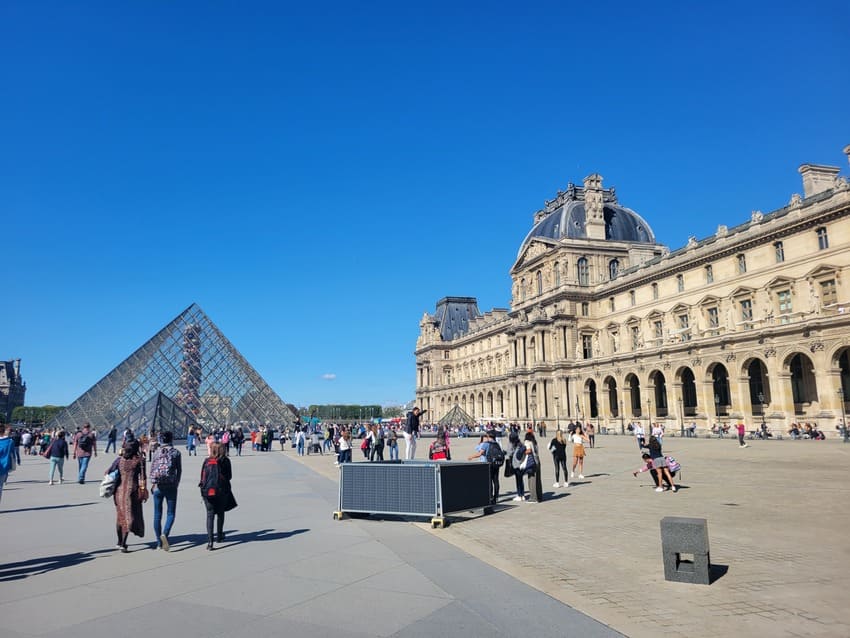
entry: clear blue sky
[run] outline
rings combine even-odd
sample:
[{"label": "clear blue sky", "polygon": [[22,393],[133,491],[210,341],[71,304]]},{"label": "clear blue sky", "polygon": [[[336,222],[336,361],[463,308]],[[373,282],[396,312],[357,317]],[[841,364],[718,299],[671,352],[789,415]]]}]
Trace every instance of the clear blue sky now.
[{"label": "clear blue sky", "polygon": [[6,0],[0,7],[0,228],[4,255],[0,359],[21,358],[29,405],[70,403],[193,301],[197,302],[283,398],[298,405],[329,402],[398,403],[414,398],[414,346],[420,318],[444,295],[477,296],[481,310],[509,306],[509,268],[538,208],[559,189],[595,171],[652,225],[660,241],[672,247],[747,220],[752,209],[774,210],[801,188],[797,165],[807,162],[847,165],[841,149],[850,142],[850,4],[845,1],[738,3],[397,2],[286,2],[55,3]]}]

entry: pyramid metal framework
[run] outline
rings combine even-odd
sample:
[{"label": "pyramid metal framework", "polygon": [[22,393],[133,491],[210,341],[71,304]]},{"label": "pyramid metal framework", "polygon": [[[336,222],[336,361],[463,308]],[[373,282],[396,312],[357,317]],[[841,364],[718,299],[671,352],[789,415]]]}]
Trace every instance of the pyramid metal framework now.
[{"label": "pyramid metal framework", "polygon": [[207,430],[239,423],[246,426],[269,425],[274,427],[292,425],[297,417],[196,304],[192,304],[143,345],[64,410],[48,422],[47,427],[73,431],[88,421],[100,436],[113,425],[160,392],[169,397],[199,425]]},{"label": "pyramid metal framework", "polygon": [[113,424],[117,429],[119,435],[129,428],[138,439],[145,432],[159,432],[168,431],[173,433],[174,438],[181,439],[186,438],[189,427],[196,426],[196,420],[160,391],[155,395],[127,414],[119,421]]}]

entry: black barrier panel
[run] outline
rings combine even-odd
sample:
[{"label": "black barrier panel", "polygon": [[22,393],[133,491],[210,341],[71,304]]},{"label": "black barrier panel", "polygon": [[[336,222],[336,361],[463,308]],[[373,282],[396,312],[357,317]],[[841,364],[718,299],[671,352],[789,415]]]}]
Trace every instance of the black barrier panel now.
[{"label": "black barrier panel", "polygon": [[433,464],[363,463],[345,463],[340,466],[340,507],[341,511],[434,516],[437,512],[436,471]]},{"label": "black barrier panel", "polygon": [[490,492],[489,463],[440,463],[440,477],[443,513],[455,512],[480,508],[484,507],[490,503]]}]

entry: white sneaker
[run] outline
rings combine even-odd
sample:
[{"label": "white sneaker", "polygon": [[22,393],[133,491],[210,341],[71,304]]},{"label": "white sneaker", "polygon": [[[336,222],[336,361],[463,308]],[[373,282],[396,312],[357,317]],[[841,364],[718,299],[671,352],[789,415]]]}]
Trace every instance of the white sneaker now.
[{"label": "white sneaker", "polygon": [[575,472],[573,471],[570,476],[574,478],[575,476]]},{"label": "white sneaker", "polygon": [[556,488],[560,487],[560,484],[556,482],[556,483],[553,484],[553,487]]},{"label": "white sneaker", "polygon": [[579,477],[577,478],[583,479],[584,479],[584,478],[583,474],[579,474]]},{"label": "white sneaker", "polygon": [[655,487],[655,492],[662,492],[665,490],[661,487],[657,487],[656,489]]},{"label": "white sneaker", "polygon": [[516,496],[511,500],[518,502],[525,500],[522,498],[524,497],[517,496]]},{"label": "white sneaker", "polygon": [[570,484],[568,480],[567,482],[562,483],[561,486],[564,487],[564,488],[569,487]]},{"label": "white sneaker", "polygon": [[675,492],[679,491],[678,490],[678,487],[674,485],[672,487],[672,491]]},{"label": "white sneaker", "polygon": [[48,485],[54,485],[54,481],[52,480],[51,479],[48,483]]}]

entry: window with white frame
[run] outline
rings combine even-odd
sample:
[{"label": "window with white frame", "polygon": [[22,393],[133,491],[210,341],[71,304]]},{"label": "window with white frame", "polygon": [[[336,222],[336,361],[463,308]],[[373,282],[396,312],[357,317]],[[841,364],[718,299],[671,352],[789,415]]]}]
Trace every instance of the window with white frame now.
[{"label": "window with white frame", "polygon": [[823,306],[827,306],[838,303],[837,294],[836,283],[834,279],[830,279],[820,282],[821,296],[821,302]]},{"label": "window with white frame", "polygon": [[711,284],[714,280],[713,267],[712,265],[705,265],[705,279],[707,284]]},{"label": "window with white frame", "polygon": [[744,323],[745,329],[751,329],[753,316],[752,301],[749,299],[744,299],[739,302],[741,322]]},{"label": "window with white frame", "polygon": [[781,263],[785,261],[784,249],[784,245],[782,241],[778,241],[773,244],[775,253],[775,259],[776,263]]},{"label": "window with white frame", "polygon": [[685,313],[678,315],[678,328],[681,332],[680,333],[682,341],[689,341],[691,338],[689,327],[689,315]]},{"label": "window with white frame", "polygon": [[678,292],[683,292],[685,287],[684,284],[684,279],[683,274],[679,274],[676,276],[677,288]]},{"label": "window with white frame", "polygon": [[656,301],[659,297],[658,284],[656,283],[652,283],[651,285],[652,295],[652,299]]},{"label": "window with white frame", "polygon": [[740,254],[736,256],[737,262],[737,269],[739,274],[744,274],[747,272],[747,268],[746,255],[744,254]]},{"label": "window with white frame", "polygon": [[583,359],[588,359],[592,358],[593,354],[592,347],[592,335],[582,335],[582,347]]},{"label": "window with white frame", "polygon": [[634,290],[630,290],[629,293],[630,305],[635,307],[636,303],[636,294]]},{"label": "window with white frame", "polygon": [[829,243],[827,231],[826,227],[819,227],[816,231],[818,242],[818,246],[819,250],[824,250],[829,248]]}]

